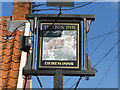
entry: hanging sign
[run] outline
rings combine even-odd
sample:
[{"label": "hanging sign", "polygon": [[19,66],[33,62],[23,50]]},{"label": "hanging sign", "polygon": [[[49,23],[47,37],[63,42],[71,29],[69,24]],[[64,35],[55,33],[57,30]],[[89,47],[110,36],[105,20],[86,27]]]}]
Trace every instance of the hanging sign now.
[{"label": "hanging sign", "polygon": [[80,28],[80,23],[64,23],[59,22],[55,23],[47,22],[48,23],[43,22],[43,24],[41,21],[40,25],[40,29],[38,41],[38,69],[45,68],[80,68],[81,52],[81,39],[80,35],[81,31],[79,28]]}]

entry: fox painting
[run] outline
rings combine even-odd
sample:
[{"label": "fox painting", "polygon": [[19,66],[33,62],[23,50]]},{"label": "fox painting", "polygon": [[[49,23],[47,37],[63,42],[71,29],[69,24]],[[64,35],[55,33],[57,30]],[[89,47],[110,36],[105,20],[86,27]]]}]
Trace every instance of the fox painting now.
[{"label": "fox painting", "polygon": [[63,38],[54,38],[48,41],[47,47],[46,50],[46,55],[48,55],[48,51],[49,52],[55,49],[60,48],[66,47],[69,48],[73,47],[75,43],[75,41],[73,37],[65,37]]}]

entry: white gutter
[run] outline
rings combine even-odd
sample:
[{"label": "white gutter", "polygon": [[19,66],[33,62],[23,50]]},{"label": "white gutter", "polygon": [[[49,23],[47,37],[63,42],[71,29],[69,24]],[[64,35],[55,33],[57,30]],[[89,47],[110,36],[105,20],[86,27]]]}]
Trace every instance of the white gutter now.
[{"label": "white gutter", "polygon": [[[22,50],[20,63],[19,72],[17,86],[17,90],[20,90],[20,87],[22,90],[23,86],[23,83],[24,79],[22,73],[23,68],[26,64],[27,60],[27,53],[23,51]],[[25,29],[24,36],[30,36],[30,23],[28,21],[25,26]],[[31,80],[30,79],[30,81],[31,81]],[[30,88],[31,88],[31,87],[30,86]]]}]

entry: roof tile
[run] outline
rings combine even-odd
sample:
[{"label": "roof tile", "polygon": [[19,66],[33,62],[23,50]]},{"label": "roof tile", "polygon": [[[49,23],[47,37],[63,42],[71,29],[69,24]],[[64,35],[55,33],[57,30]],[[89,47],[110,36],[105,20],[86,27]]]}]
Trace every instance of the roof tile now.
[{"label": "roof tile", "polygon": [[16,79],[18,78],[18,75],[19,71],[10,70],[10,77]]},{"label": "roof tile", "polygon": [[0,57],[2,57],[4,53],[4,50],[1,50],[0,53]]},{"label": "roof tile", "polygon": [[17,79],[9,78],[8,85],[12,87],[16,87],[17,85]]},{"label": "roof tile", "polygon": [[19,72],[19,69],[20,63],[15,63],[13,62],[11,66],[12,69],[14,70],[18,70]]},{"label": "roof tile", "polygon": [[8,86],[7,85],[7,90],[16,90],[17,86],[16,87]]},{"label": "roof tile", "polygon": [[22,54],[21,53],[21,51],[19,49],[13,48],[13,54],[18,55]]},{"label": "roof tile", "polygon": [[3,87],[7,86],[8,80],[9,79],[2,79],[2,87]]},{"label": "roof tile", "polygon": [[2,62],[0,62],[0,73],[2,69]]},{"label": "roof tile", "polygon": [[5,43],[8,42],[4,39],[3,38],[0,34],[0,43]]},{"label": "roof tile", "polygon": [[12,57],[13,62],[20,62],[20,60],[21,56],[19,55],[17,55],[13,54]]},{"label": "roof tile", "polygon": [[14,47],[14,43],[12,43],[6,42],[6,49],[12,49]]},{"label": "roof tile", "polygon": [[5,25],[1,25],[1,30],[6,31],[6,26]]},{"label": "roof tile", "polygon": [[5,49],[4,51],[4,55],[10,56],[11,54],[12,56],[13,50],[12,49],[8,50],[10,49]]},{"label": "roof tile", "polygon": [[2,62],[2,69],[5,71],[7,71],[11,69],[11,63],[6,63]]},{"label": "roof tile", "polygon": [[2,79],[7,79],[9,77],[10,73],[10,71],[2,71]]},{"label": "roof tile", "polygon": [[9,35],[11,33],[8,31],[2,31],[1,34],[3,37]]},{"label": "roof tile", "polygon": [[23,35],[25,33],[22,31],[16,30],[16,34],[19,35]]},{"label": "roof tile", "polygon": [[2,61],[2,56],[0,56],[0,64]]},{"label": "roof tile", "polygon": [[6,43],[0,43],[0,50],[5,49],[6,45]]},{"label": "roof tile", "polygon": [[0,85],[0,87],[8,89],[8,88],[13,90],[13,88],[16,89],[17,85],[17,83],[19,71],[20,64],[21,52],[19,49],[19,37],[21,34],[22,36],[24,32],[22,31],[16,30],[16,32],[11,36],[14,38],[10,39],[11,38],[5,39],[4,36],[5,38],[8,34],[12,33],[6,30],[7,24],[8,19],[4,20],[4,18],[1,22],[2,26],[1,24],[0,27],[2,30],[0,32],[0,51],[1,49],[0,56],[0,78],[2,81]]},{"label": "roof tile", "polygon": [[19,48],[19,42],[18,41],[14,41],[14,48],[15,46],[18,50]]},{"label": "roof tile", "polygon": [[19,71],[16,71],[12,69],[8,71],[1,70],[0,73],[0,78],[3,79],[7,79],[11,78],[16,79],[18,78]]},{"label": "roof tile", "polygon": [[10,43],[13,43],[14,41],[14,39],[7,39],[6,41]]},{"label": "roof tile", "polygon": [[5,55],[2,57],[5,63],[10,63],[12,59],[12,56],[7,56]]},{"label": "roof tile", "polygon": [[19,35],[15,35],[15,40],[18,41],[19,41]]}]

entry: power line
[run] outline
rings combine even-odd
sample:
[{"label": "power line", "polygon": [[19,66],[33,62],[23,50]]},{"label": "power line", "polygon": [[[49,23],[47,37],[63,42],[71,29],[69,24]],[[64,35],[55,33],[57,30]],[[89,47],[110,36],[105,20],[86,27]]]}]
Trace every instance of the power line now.
[{"label": "power line", "polygon": [[115,57],[115,59],[114,60],[107,70],[98,84],[97,89],[101,83],[111,68],[114,63],[117,59],[120,53]]},{"label": "power line", "polygon": [[[99,60],[97,64],[94,65],[95,68],[107,55],[115,48],[115,47],[120,41],[120,39],[107,53],[107,54],[106,54]],[[79,82],[77,82],[74,84],[73,85],[71,88],[75,86],[76,84],[75,90],[76,90],[77,87],[79,83],[82,78],[81,76],[78,81]],[[116,59],[118,56],[118,54],[114,61],[113,63],[114,63]],[[106,73],[107,75],[107,73],[109,70],[109,68]],[[102,81],[101,79],[100,84]],[[110,67],[112,66],[111,64]]]},{"label": "power line", "polygon": [[93,66],[95,67],[108,55],[116,46],[120,41],[120,40],[107,52],[97,63]]},{"label": "power line", "polygon": [[[33,6],[32,4],[33,9],[34,7],[45,6],[47,4],[41,4],[35,5],[34,1],[33,3],[32,1]],[[88,2],[80,2],[82,3],[77,3],[73,5],[78,5],[83,4]]]},{"label": "power line", "polygon": [[82,7],[86,6],[96,1],[97,0],[92,0],[94,1],[89,2],[86,4],[79,6],[74,7],[69,9],[61,9],[64,10],[71,10]]},{"label": "power line", "polygon": [[105,35],[114,33],[120,31],[120,30],[115,30],[117,31],[110,32],[103,34],[97,36],[87,39],[87,41],[88,41],[101,37],[105,36]]},{"label": "power line", "polygon": [[38,81],[41,88],[43,89],[42,83],[41,82],[38,76],[36,76]]},{"label": "power line", "polygon": [[[102,40],[93,51],[90,55],[91,57],[99,47],[107,37],[110,33],[109,33],[107,34],[106,35]],[[115,27],[119,24],[119,23],[120,22],[116,23],[110,31],[111,33],[113,31]]]},{"label": "power line", "polygon": [[71,87],[72,89],[77,83],[78,82],[74,83]]},{"label": "power line", "polygon": [[7,39],[13,35],[13,33],[14,33],[18,30],[17,29],[23,26],[25,26],[25,22],[21,24],[13,30],[13,32],[12,32],[8,35],[5,36],[6,38]]},{"label": "power line", "polygon": [[[87,3],[83,5],[74,7],[69,9],[61,9],[64,10],[71,10],[82,7],[86,6],[96,1],[97,0],[93,0],[93,1]],[[39,11],[43,11],[54,10],[58,11],[59,10],[55,8],[52,8],[48,9],[36,9],[38,10],[32,9],[32,12]]]},{"label": "power line", "polygon": [[70,76],[65,82],[63,85],[63,86],[70,80],[72,76]]},{"label": "power line", "polygon": [[82,79],[81,75],[77,83],[76,84],[76,85],[74,90],[76,90],[79,84],[81,79]]},{"label": "power line", "polygon": [[[72,88],[75,86],[75,89],[74,90],[76,90],[76,89],[81,79],[83,78],[80,76],[80,78],[78,79],[78,81],[73,84],[71,87]],[[75,85],[76,85],[76,86]]]}]

